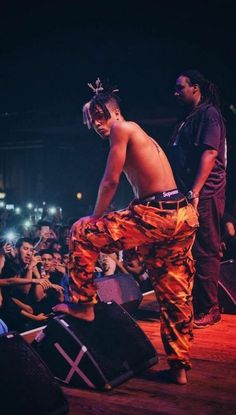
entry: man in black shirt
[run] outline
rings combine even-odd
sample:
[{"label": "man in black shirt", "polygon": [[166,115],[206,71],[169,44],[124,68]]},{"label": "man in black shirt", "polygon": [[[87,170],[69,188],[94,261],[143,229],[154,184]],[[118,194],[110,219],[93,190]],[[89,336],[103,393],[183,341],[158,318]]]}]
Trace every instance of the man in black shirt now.
[{"label": "man in black shirt", "polygon": [[219,102],[217,92],[213,83],[204,78],[202,74],[194,70],[189,70],[181,73],[176,82],[175,96],[185,109],[185,116],[177,126],[169,145],[169,156],[179,190],[186,194],[190,201],[199,213],[199,227],[193,250],[193,254],[196,261],[196,271],[193,295],[193,299],[195,311],[195,328],[203,328],[220,320],[220,315],[218,301],[218,283],[220,268],[220,222],[224,211],[226,176],[226,150],[225,127],[219,107]]}]

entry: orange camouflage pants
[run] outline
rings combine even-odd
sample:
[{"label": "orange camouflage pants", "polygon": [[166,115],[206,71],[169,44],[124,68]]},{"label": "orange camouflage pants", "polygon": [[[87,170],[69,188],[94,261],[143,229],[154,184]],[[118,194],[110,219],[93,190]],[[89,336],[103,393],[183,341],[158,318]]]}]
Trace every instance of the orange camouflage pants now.
[{"label": "orange camouflage pants", "polygon": [[70,266],[70,274],[72,281],[73,302],[96,303],[96,285],[93,280],[94,266],[100,251],[108,253],[138,247],[139,252],[144,258],[155,293],[160,306],[161,320],[161,334],[169,365],[173,368],[183,367],[190,369],[189,349],[192,338],[192,322],[193,318],[192,301],[192,294],[193,278],[195,270],[191,251],[198,223],[196,212],[190,204],[176,210],[165,210],[140,204],[135,205],[131,204],[127,209],[108,213],[97,220],[87,224],[83,233],[77,226],[72,236],[71,245],[72,250]]}]

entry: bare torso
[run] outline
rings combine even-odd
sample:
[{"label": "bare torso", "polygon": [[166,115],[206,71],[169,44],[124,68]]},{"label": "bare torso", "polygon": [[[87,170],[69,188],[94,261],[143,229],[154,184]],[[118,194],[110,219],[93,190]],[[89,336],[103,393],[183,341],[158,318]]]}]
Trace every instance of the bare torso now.
[{"label": "bare torso", "polygon": [[135,197],[142,198],[157,192],[167,191],[176,188],[176,184],[173,175],[169,162],[165,154],[159,145],[151,137],[147,135],[143,129],[133,122],[124,122],[127,124],[130,131],[127,146],[126,158],[123,170],[128,180],[132,187]]}]

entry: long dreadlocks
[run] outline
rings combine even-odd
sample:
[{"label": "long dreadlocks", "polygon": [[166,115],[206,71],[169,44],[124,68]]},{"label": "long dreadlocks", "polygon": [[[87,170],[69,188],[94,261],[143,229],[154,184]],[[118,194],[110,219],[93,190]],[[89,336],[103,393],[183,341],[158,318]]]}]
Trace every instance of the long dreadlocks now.
[{"label": "long dreadlocks", "polygon": [[189,78],[190,84],[193,85],[198,85],[200,89],[202,96],[201,103],[211,104],[220,109],[220,103],[219,94],[217,88],[214,83],[204,77],[199,71],[195,70],[185,70],[180,73],[180,76],[184,76],[188,78]]}]

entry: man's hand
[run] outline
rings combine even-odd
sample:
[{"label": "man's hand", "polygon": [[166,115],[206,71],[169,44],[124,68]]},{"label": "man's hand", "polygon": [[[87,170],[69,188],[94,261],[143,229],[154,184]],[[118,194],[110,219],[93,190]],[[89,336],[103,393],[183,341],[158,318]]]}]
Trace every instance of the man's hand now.
[{"label": "man's hand", "polygon": [[31,260],[28,267],[29,270],[33,270],[37,264],[41,262],[42,260],[40,256],[38,255],[34,255],[36,256],[32,256]]},{"label": "man's hand", "polygon": [[10,256],[15,257],[15,250],[11,243],[7,242],[3,245],[3,250],[6,256],[7,255],[12,255]]},{"label": "man's hand", "polygon": [[61,264],[56,264],[55,266],[55,270],[56,270],[61,273],[65,274],[66,270],[66,269],[65,265]]},{"label": "man's hand", "polygon": [[197,212],[198,205],[199,203],[199,197],[196,197],[192,199],[191,198],[190,202]]},{"label": "man's hand", "polygon": [[34,279],[33,278],[32,283],[41,285],[44,290],[46,290],[50,288],[52,288],[52,283],[47,279],[36,279],[38,278]]},{"label": "man's hand", "polygon": [[43,321],[48,319],[48,316],[43,313],[39,313],[41,314],[35,315],[33,314],[30,318],[35,321]]},{"label": "man's hand", "polygon": [[76,239],[76,234],[79,233],[79,234],[84,232],[85,228],[88,223],[94,222],[98,219],[92,216],[87,216],[81,218],[73,224],[71,229],[71,233],[72,241],[75,237]]}]

